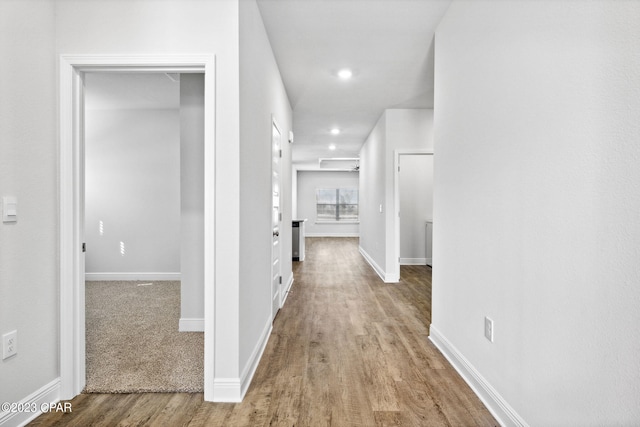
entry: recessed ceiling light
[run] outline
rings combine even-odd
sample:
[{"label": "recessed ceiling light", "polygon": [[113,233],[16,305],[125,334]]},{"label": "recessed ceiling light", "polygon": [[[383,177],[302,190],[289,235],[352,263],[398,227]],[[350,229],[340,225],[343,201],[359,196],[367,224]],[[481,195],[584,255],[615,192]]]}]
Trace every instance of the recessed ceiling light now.
[{"label": "recessed ceiling light", "polygon": [[334,128],[330,130],[331,134],[336,135],[340,134],[340,129],[336,128]]},{"label": "recessed ceiling light", "polygon": [[351,78],[353,74],[351,70],[347,69],[343,69],[338,72],[338,76],[343,79],[347,79]]},{"label": "recessed ceiling light", "polygon": [[329,144],[329,148],[330,150],[334,150],[336,149],[336,145],[332,144],[330,146]]}]

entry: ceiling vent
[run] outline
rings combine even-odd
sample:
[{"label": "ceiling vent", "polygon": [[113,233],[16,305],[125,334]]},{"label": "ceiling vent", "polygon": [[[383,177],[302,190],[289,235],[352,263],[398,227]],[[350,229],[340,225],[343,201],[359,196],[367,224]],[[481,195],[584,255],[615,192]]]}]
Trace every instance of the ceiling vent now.
[{"label": "ceiling vent", "polygon": [[320,158],[319,163],[320,169],[326,169],[346,171],[359,171],[359,158]]}]

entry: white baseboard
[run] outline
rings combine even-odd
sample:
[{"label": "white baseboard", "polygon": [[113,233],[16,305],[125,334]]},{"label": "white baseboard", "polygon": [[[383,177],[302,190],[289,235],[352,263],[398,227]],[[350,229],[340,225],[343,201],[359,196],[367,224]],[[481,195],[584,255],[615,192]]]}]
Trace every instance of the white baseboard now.
[{"label": "white baseboard", "polygon": [[304,237],[359,237],[359,233],[327,233],[323,232],[319,233],[310,233],[306,232]]},{"label": "white baseboard", "polygon": [[170,272],[166,273],[158,272],[124,272],[104,273],[97,272],[99,273],[85,273],[85,280],[88,281],[152,281],[179,281],[182,275],[178,272]]},{"label": "white baseboard", "polygon": [[288,296],[290,290],[294,281],[294,278],[293,273],[291,273],[284,291],[284,296],[282,300],[281,307],[283,307]]},{"label": "white baseboard", "polygon": [[267,344],[273,327],[272,321],[268,321],[264,328],[260,338],[255,347],[250,358],[241,375],[241,383],[242,387],[241,392],[241,401],[245,395],[249,387]]},{"label": "white baseboard", "polygon": [[60,402],[60,378],[55,379],[19,402],[17,402],[18,408],[29,409],[29,411],[24,410],[20,411],[4,411],[0,412],[0,426],[5,427],[25,426],[30,422],[43,413],[52,410],[49,404]]},{"label": "white baseboard", "polygon": [[425,258],[400,258],[400,265],[426,265],[427,263],[427,259]]},{"label": "white baseboard", "polygon": [[462,377],[484,404],[501,426],[506,427],[528,427],[528,425],[505,400],[476,369],[432,324],[430,327],[430,334],[429,338]]},{"label": "white baseboard", "polygon": [[268,321],[259,340],[256,344],[249,360],[242,372],[240,378],[218,378],[214,379],[214,383],[213,402],[232,402],[236,403],[242,401],[251,383],[251,382],[267,344],[272,328],[272,322]]},{"label": "white baseboard", "polygon": [[360,245],[359,247],[359,251],[365,259],[379,276],[385,283],[396,283],[400,281],[399,275],[395,275],[387,274],[375,261]]},{"label": "white baseboard", "polygon": [[241,392],[241,383],[239,378],[215,378],[214,383],[213,402],[224,402],[237,403],[242,401],[243,396]]},{"label": "white baseboard", "polygon": [[179,323],[179,332],[204,332],[204,318],[180,318]]}]

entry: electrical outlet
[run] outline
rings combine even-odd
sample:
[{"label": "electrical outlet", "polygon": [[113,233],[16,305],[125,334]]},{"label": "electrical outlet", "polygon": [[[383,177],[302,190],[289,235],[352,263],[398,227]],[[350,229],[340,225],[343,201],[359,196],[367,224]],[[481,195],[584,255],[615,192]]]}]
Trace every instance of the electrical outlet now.
[{"label": "electrical outlet", "polygon": [[488,317],[484,317],[484,334],[487,339],[491,342],[495,341],[494,340],[494,327],[493,320]]},{"label": "electrical outlet", "polygon": [[17,330],[15,330],[5,334],[2,336],[3,360],[13,356],[17,354]]}]

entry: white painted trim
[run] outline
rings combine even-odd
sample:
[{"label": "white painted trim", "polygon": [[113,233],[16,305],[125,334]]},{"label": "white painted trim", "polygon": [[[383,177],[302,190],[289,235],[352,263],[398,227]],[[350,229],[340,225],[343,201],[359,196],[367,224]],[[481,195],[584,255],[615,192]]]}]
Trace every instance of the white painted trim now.
[{"label": "white painted trim", "polygon": [[266,323],[262,333],[241,375],[241,401],[247,392],[265,349],[274,325],[270,321]]},{"label": "white painted trim", "polygon": [[399,275],[391,275],[386,273],[375,261],[360,245],[359,247],[359,251],[365,259],[379,276],[385,283],[398,283],[400,278],[399,279]]},{"label": "white painted trim", "polygon": [[426,265],[427,263],[427,259],[425,258],[400,258],[400,265]]},{"label": "white painted trim", "polygon": [[83,226],[79,194],[82,194],[81,184],[78,179],[82,166],[80,159],[82,148],[78,137],[83,133],[80,127],[83,97],[80,73],[66,57],[62,56],[60,60],[60,112],[59,169],[59,198],[60,214],[59,218],[60,306],[60,388],[61,398],[70,399],[81,392],[85,384],[85,377],[84,286],[79,286],[84,272],[83,258],[81,250]]},{"label": "white painted trim", "polygon": [[434,155],[433,150],[403,149],[394,150],[393,169],[393,209],[394,214],[392,219],[393,223],[394,239],[393,253],[391,259],[394,260],[396,273],[399,277],[400,266],[403,262],[400,258],[400,222],[399,218],[400,212],[399,172],[398,170],[400,159],[400,155]]},{"label": "white painted trim", "polygon": [[460,351],[441,334],[433,324],[430,327],[430,334],[429,338],[462,377],[480,399],[485,405],[494,417],[504,427],[529,427],[526,422],[491,385],[463,355]]},{"label": "white painted trim", "polygon": [[204,332],[204,318],[180,318],[179,323],[179,332]]},{"label": "white painted trim", "polygon": [[214,393],[216,402],[230,402],[237,403],[242,401],[250,385],[261,358],[267,345],[268,339],[272,330],[272,323],[268,321],[259,340],[254,349],[240,377],[241,378],[214,378]]},{"label": "white painted trim", "polygon": [[287,285],[285,286],[284,295],[281,303],[281,307],[283,307],[288,296],[291,288],[293,284],[294,280],[293,272],[292,272],[287,282]]},{"label": "white painted trim", "polygon": [[204,135],[205,142],[204,247],[205,262],[204,271],[204,331],[204,400],[213,401],[214,380],[215,344],[214,338],[215,278],[215,113],[216,98],[215,56],[211,54],[198,55],[59,55],[60,77],[60,102],[59,177],[58,182],[60,213],[59,218],[60,298],[60,396],[64,399],[70,399],[81,392],[85,384],[84,286],[80,285],[84,279],[84,259],[81,249],[83,231],[81,224],[84,216],[82,212],[83,150],[82,131],[82,77],[85,72],[151,72],[204,73],[205,85],[205,112]]},{"label": "white painted trim", "polygon": [[225,402],[238,403],[242,401],[241,383],[239,378],[214,378],[213,385],[213,393],[215,397],[215,402]]},{"label": "white painted trim", "polygon": [[163,281],[179,281],[181,278],[181,272],[170,272],[166,273],[156,272],[110,272],[108,273],[85,273],[85,280],[88,281]]},{"label": "white painted trim", "polygon": [[6,411],[0,412],[0,427],[19,426],[24,426],[43,413],[43,409],[47,409],[49,405],[60,401],[60,377],[45,385],[20,401],[17,405],[35,410],[35,412],[29,411],[10,412]]},{"label": "white painted trim", "polygon": [[359,233],[326,233],[322,232],[316,233],[306,233],[305,231],[305,237],[359,237]]}]

